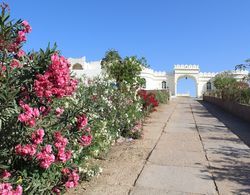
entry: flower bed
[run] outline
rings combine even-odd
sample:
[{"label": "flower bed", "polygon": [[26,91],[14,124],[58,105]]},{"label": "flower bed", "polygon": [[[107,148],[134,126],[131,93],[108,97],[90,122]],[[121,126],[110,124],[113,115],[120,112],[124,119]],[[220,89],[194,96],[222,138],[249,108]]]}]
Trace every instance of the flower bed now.
[{"label": "flower bed", "polygon": [[[145,116],[143,108],[143,100],[137,95],[138,85],[134,83],[127,83],[125,87],[120,82],[120,89],[115,88],[109,80],[96,78],[88,83],[74,79],[70,74],[70,64],[54,47],[27,54],[21,49],[26,40],[26,35],[31,32],[31,28],[27,21],[19,20],[15,22],[9,20],[8,5],[2,4],[2,14],[0,18],[1,31],[0,52],[1,63],[0,68],[0,170],[0,194],[59,194],[70,188],[75,187],[82,180],[87,180],[99,173],[100,168],[91,163],[91,159],[105,154],[113,142],[120,136],[136,138],[140,137],[143,117]],[[152,95],[146,95],[148,101],[147,106],[152,104],[154,108],[158,103]]]}]

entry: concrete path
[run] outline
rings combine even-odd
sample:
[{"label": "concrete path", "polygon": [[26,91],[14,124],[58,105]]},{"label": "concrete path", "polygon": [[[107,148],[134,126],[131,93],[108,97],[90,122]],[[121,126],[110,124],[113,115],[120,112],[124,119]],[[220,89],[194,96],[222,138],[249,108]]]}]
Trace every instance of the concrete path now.
[{"label": "concrete path", "polygon": [[158,141],[147,160],[141,172],[136,180],[134,187],[130,190],[129,194],[138,195],[154,194],[158,195],[165,194],[221,194],[225,195],[232,194],[250,194],[250,149],[234,134],[221,122],[207,111],[205,107],[198,102],[191,99],[183,98],[179,98],[173,101],[176,105],[175,108],[167,122],[165,127]]},{"label": "concrete path", "polygon": [[[165,194],[174,195],[196,195],[204,194],[227,195],[233,194],[237,195],[242,194],[250,194],[250,148],[240,140],[242,139],[247,143],[247,135],[250,135],[250,124],[246,123],[224,113],[210,105],[187,98],[178,98],[171,101],[170,105],[162,105],[157,108],[157,112],[152,113],[144,125],[144,131],[143,139],[117,144],[112,147],[105,160],[97,160],[103,169],[103,173],[98,177],[93,178],[90,182],[84,182],[75,189],[68,191],[68,195],[76,194],[97,195],[161,195]],[[234,134],[235,132],[239,137]]]}]

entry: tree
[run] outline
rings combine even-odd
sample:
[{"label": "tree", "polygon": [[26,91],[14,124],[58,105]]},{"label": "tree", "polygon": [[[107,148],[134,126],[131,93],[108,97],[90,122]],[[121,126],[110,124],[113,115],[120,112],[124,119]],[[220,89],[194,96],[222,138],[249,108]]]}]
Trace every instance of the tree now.
[{"label": "tree", "polygon": [[237,82],[235,78],[233,78],[233,75],[229,72],[223,72],[223,73],[216,75],[214,80],[213,83],[219,94],[222,98],[223,100],[225,97],[226,91],[228,90]]},{"label": "tree", "polygon": [[122,59],[117,50],[109,50],[104,57],[101,62],[102,69],[104,70],[110,79],[114,79],[118,87],[119,88],[120,88],[122,83],[126,83],[132,85],[138,83],[141,79],[139,76],[141,72],[143,67],[148,67],[147,63],[145,58],[138,59],[136,56],[126,57]]}]

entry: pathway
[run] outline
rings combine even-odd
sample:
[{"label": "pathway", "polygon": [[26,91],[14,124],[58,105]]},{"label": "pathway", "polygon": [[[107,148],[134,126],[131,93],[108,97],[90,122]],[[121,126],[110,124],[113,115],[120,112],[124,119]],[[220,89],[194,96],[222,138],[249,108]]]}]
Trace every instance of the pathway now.
[{"label": "pathway", "polygon": [[[159,195],[168,194],[172,195],[193,194],[213,194],[217,195],[244,194],[250,194],[250,148],[241,141],[227,126],[214,116],[201,104],[197,101],[187,98],[176,98],[168,105],[164,105],[159,108],[157,112],[153,113],[144,128],[144,138],[133,143],[124,143],[113,147],[105,161],[101,162],[104,171],[100,177],[93,180],[89,183],[82,184],[75,192],[71,191],[68,194],[78,194],[137,195]],[[245,124],[245,128],[250,128],[250,124]],[[239,129],[243,126],[239,124]]]}]

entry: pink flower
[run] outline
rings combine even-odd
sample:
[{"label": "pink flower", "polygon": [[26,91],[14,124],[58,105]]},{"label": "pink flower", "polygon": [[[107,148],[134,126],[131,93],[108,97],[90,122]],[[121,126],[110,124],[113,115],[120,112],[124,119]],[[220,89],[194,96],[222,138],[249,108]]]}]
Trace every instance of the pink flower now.
[{"label": "pink flower", "polygon": [[23,146],[19,144],[15,147],[15,151],[18,155],[23,156],[34,156],[36,152],[36,145],[31,144],[27,144]]},{"label": "pink flower", "polygon": [[64,148],[65,148],[68,143],[68,139],[63,137],[59,131],[58,131],[54,133],[54,137],[55,141],[54,144],[57,149]]},{"label": "pink flower", "polygon": [[71,188],[75,187],[75,185],[73,181],[67,181],[65,184],[66,189],[67,188]]},{"label": "pink flower", "polygon": [[20,62],[18,60],[14,59],[13,59],[10,64],[11,68],[17,68],[22,66]]},{"label": "pink flower", "polygon": [[20,43],[26,41],[26,39],[25,32],[23,31],[18,31],[17,43]]},{"label": "pink flower", "polygon": [[40,167],[45,169],[49,168],[51,164],[55,161],[55,157],[53,153],[52,155],[52,146],[50,145],[46,145],[42,150],[41,152],[36,155],[37,160],[39,160],[39,163]]},{"label": "pink flower", "polygon": [[25,55],[26,54],[21,48],[17,53],[17,55],[19,58]]},{"label": "pink flower", "polygon": [[71,152],[70,151],[66,151],[66,153],[64,148],[60,148],[59,150],[58,148],[58,152],[57,156],[58,160],[64,162],[64,163],[71,158]]},{"label": "pink flower", "polygon": [[6,195],[11,194],[12,188],[11,184],[9,183],[0,183],[0,194],[2,195]]},{"label": "pink flower", "polygon": [[80,142],[81,145],[84,146],[89,146],[91,144],[92,140],[92,135],[85,136],[87,135],[82,135]]},{"label": "pink flower", "polygon": [[16,190],[13,191],[13,195],[22,195],[22,190],[23,192],[22,186],[18,185],[16,189]]},{"label": "pink flower", "polygon": [[36,80],[34,82],[34,88],[36,95],[40,98],[44,98],[48,100],[52,97],[54,96],[57,98],[59,98],[72,95],[76,88],[77,84],[77,80],[71,78],[70,75],[69,63],[68,62],[63,56],[59,56],[56,52],[51,57],[51,63],[48,69],[46,70],[44,74],[40,74],[36,76]]},{"label": "pink flower", "polygon": [[79,177],[79,176],[76,172],[76,170],[75,170],[70,173],[68,173],[68,179],[66,183],[65,182],[65,187],[67,188],[71,188],[76,186],[78,185]]},{"label": "pink flower", "polygon": [[85,127],[88,123],[88,119],[85,114],[82,115],[77,117],[77,125],[79,129],[81,129]]},{"label": "pink flower", "polygon": [[58,107],[59,108],[56,108],[55,112],[57,117],[59,117],[64,111],[64,109],[62,109]]},{"label": "pink flower", "polygon": [[29,126],[32,127],[36,124],[36,122],[35,118],[38,118],[40,115],[39,110],[36,108],[32,108],[27,104],[22,103],[24,102],[20,102],[20,105],[24,111],[24,113],[19,114],[18,119],[19,121],[24,123]]},{"label": "pink flower", "polygon": [[14,191],[12,185],[9,183],[0,183],[0,195],[22,195],[22,188],[19,184],[15,190]]},{"label": "pink flower", "polygon": [[52,190],[55,194],[60,195],[60,191],[61,193],[60,189],[56,188],[52,188],[54,189]]},{"label": "pink flower", "polygon": [[27,21],[23,20],[25,21],[22,21],[22,25],[23,25],[25,29],[24,30],[26,33],[30,33],[32,29]]},{"label": "pink flower", "polygon": [[8,179],[11,175],[11,173],[6,170],[5,169],[2,173],[1,178],[4,179]]},{"label": "pink flower", "polygon": [[41,144],[43,141],[44,134],[44,130],[43,129],[40,129],[36,130],[36,131],[32,133],[31,138],[33,143],[36,144]]},{"label": "pink flower", "polygon": [[61,172],[65,175],[69,174],[70,172],[71,171],[67,168],[63,168]]}]

